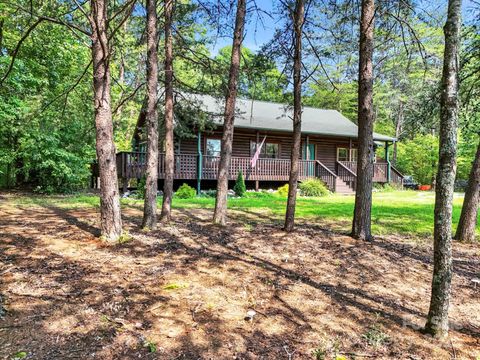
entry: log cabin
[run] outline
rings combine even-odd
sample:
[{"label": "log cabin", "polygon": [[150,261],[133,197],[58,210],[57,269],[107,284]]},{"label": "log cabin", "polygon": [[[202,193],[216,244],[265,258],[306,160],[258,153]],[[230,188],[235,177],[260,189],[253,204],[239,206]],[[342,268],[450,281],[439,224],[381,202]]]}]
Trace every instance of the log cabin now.
[{"label": "log cabin", "polygon": [[[229,172],[229,179],[233,182],[241,170],[248,187],[270,187],[288,182],[290,167],[290,158],[292,143],[292,109],[284,104],[244,99],[237,99],[232,157]],[[357,139],[358,130],[356,125],[336,110],[327,110],[304,106],[302,114],[302,134],[301,157],[299,165],[299,181],[314,177],[322,180],[332,192],[353,193],[356,185]],[[189,100],[210,116],[214,125],[212,130],[204,131],[194,131],[194,135],[187,138],[175,138],[175,179],[177,183],[186,182],[195,183],[199,192],[203,188],[214,187],[217,174],[220,154],[223,119],[224,102],[208,95],[189,95]],[[144,116],[140,116],[133,139],[133,152],[118,152],[117,157],[117,171],[126,191],[130,179],[139,179],[145,175],[146,141],[141,137],[144,126]],[[389,148],[397,139],[374,132],[376,155],[383,146],[382,156],[375,155],[373,181],[377,183],[394,183],[402,185],[403,175],[389,162]],[[159,182],[164,178],[164,155],[161,151],[159,158]],[[257,149],[262,144],[259,158],[253,167],[251,160]],[[99,173],[94,170],[94,179]]]}]

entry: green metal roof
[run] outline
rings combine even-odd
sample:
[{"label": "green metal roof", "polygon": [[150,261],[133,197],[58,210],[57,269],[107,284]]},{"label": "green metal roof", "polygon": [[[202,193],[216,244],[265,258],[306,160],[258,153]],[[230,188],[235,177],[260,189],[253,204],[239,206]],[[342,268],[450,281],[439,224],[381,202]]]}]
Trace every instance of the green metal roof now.
[{"label": "green metal roof", "polygon": [[[242,99],[238,98],[236,104],[235,127],[260,130],[292,131],[292,118],[293,114],[292,107],[284,104],[254,100]],[[302,133],[319,135],[345,137],[356,139],[358,136],[358,129],[357,125],[335,110],[328,110],[309,107],[303,107],[302,118]],[[184,96],[191,99],[200,104],[204,111],[212,113],[214,121],[220,125],[223,124],[224,101],[208,95],[199,95],[189,94]],[[374,140],[379,141],[397,141],[392,137],[376,133],[373,133]]]}]

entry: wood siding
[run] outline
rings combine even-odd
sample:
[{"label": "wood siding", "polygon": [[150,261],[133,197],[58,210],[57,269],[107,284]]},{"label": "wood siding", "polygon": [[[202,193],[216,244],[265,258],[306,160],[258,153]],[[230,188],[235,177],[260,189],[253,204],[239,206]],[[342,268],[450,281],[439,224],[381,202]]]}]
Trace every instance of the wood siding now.
[{"label": "wood siding", "polygon": [[[348,148],[350,144],[350,139],[346,138],[325,137],[314,135],[308,135],[308,144],[315,144],[316,160],[320,161],[331,170],[335,172],[337,147],[343,147]],[[256,142],[257,134],[256,130],[241,129],[235,129],[233,141],[232,157],[251,157],[250,148],[250,141]],[[265,136],[268,143],[279,143],[279,159],[290,159],[291,149],[292,145],[291,134],[279,132],[271,132],[259,131],[259,141],[261,142]],[[180,139],[180,152],[183,154],[197,154],[197,138]],[[214,131],[202,134],[202,150],[205,155],[206,149],[206,139],[209,138],[221,139],[221,130]],[[307,141],[307,135],[302,135],[302,155]],[[356,147],[356,142],[352,140],[352,147]]]}]

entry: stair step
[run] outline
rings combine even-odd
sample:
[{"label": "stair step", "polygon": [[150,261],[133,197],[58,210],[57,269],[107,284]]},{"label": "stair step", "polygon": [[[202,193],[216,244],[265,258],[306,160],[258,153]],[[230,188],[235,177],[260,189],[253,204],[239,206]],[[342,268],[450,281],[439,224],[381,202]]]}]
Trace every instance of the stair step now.
[{"label": "stair step", "polygon": [[353,194],[355,193],[353,189],[344,181],[340,178],[337,177],[336,182],[336,193],[345,194]]}]

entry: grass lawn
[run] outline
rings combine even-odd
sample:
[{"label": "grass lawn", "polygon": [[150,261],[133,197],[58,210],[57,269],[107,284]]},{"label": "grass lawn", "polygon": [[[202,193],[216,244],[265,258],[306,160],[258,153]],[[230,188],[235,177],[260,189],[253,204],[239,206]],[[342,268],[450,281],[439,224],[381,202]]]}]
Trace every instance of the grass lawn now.
[{"label": "grass lawn", "polygon": [[[379,235],[394,234],[410,236],[427,236],[433,233],[434,192],[402,191],[390,191],[388,192],[376,192],[373,196],[372,227],[373,233]],[[335,194],[320,198],[314,198],[298,197],[296,215],[299,220],[313,221],[339,231],[349,231],[354,203],[354,196]],[[241,212],[251,212],[264,215],[279,222],[283,221],[286,199],[273,194],[265,193],[247,193],[246,197],[229,199],[228,207]],[[23,203],[52,204],[68,208],[95,207],[99,204],[98,196],[81,194],[72,196],[42,196],[22,197],[17,200]],[[174,199],[173,208],[189,209],[204,208],[213,209],[215,198],[198,197],[190,199]],[[463,194],[455,194],[454,200],[453,223],[455,228],[460,215],[463,198]],[[122,205],[138,207],[142,204],[142,200],[122,199]],[[480,234],[480,223],[476,228]]]}]

